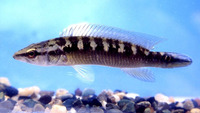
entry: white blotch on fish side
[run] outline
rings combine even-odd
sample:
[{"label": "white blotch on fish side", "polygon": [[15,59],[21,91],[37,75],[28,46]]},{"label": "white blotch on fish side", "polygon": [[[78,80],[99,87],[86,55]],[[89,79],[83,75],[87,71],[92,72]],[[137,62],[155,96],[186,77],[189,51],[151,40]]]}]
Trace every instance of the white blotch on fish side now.
[{"label": "white blotch on fish side", "polygon": [[107,42],[105,38],[102,43],[103,43],[104,49],[104,51],[108,52],[109,48],[109,44]]},{"label": "white blotch on fish side", "polygon": [[144,53],[147,57],[149,55],[149,51],[147,50],[145,50]]},{"label": "white blotch on fish side", "polygon": [[72,43],[67,39],[66,38],[66,42],[65,46],[68,47],[72,47]]},{"label": "white blotch on fish side", "polygon": [[124,46],[123,42],[120,42],[119,45],[118,51],[119,53],[123,53],[125,50],[124,51]]},{"label": "white blotch on fish side", "polygon": [[91,39],[90,37],[90,47],[91,45],[93,52],[97,46],[97,45],[92,37]]},{"label": "white blotch on fish side", "polygon": [[81,50],[83,49],[83,42],[81,37],[79,37],[78,40],[79,40],[77,45],[80,51]]},{"label": "white blotch on fish side", "polygon": [[137,50],[135,45],[132,45],[131,48],[134,55],[137,53]]},{"label": "white blotch on fish side", "polygon": [[160,55],[163,56],[164,54],[164,52],[160,52]]}]

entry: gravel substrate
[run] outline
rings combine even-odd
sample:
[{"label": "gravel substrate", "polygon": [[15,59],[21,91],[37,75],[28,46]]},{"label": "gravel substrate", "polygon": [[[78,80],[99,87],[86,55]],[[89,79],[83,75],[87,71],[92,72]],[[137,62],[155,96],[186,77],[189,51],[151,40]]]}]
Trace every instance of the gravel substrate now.
[{"label": "gravel substrate", "polygon": [[[200,99],[189,99],[182,102],[176,102],[173,97],[168,97],[162,94],[158,94],[153,97],[141,97],[137,94],[124,92],[119,90],[114,91],[114,92],[110,90],[106,90],[102,91],[98,96],[93,89],[83,89],[85,90],[76,89],[74,93],[70,93],[65,89],[59,89],[56,91],[42,91],[36,86],[25,88],[19,88],[17,89],[11,86],[9,82],[6,78],[0,78],[0,113],[33,113],[31,112],[38,113],[172,113],[200,113]],[[8,82],[3,82],[6,81]]]}]

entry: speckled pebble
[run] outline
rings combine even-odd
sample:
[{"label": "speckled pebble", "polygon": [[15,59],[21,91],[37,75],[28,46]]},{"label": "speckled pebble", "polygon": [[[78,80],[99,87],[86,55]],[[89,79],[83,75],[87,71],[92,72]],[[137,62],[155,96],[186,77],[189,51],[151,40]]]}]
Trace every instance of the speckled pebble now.
[{"label": "speckled pebble", "polygon": [[73,103],[74,103],[76,99],[72,98],[70,99],[68,99],[63,102],[63,104],[67,109],[71,109],[73,105]]},{"label": "speckled pebble", "polygon": [[194,99],[197,103],[200,108],[200,98],[195,98],[197,99]]},{"label": "speckled pebble", "polygon": [[109,104],[106,104],[106,110],[115,109],[119,109],[119,107],[115,104],[111,103],[107,103]]},{"label": "speckled pebble", "polygon": [[124,113],[118,109],[109,109],[109,111],[108,109],[106,113]]},{"label": "speckled pebble", "polygon": [[41,96],[39,100],[37,100],[43,104],[48,104],[50,101],[51,103],[52,97],[48,95],[43,95],[45,96]]},{"label": "speckled pebble", "polygon": [[146,108],[144,111],[144,113],[151,113],[151,109],[150,108]]},{"label": "speckled pebble", "polygon": [[131,113],[135,113],[135,109],[134,102],[131,102],[129,103],[124,106],[123,105],[122,111],[124,112]]},{"label": "speckled pebble", "polygon": [[33,112],[44,112],[45,110],[45,108],[40,104],[35,104],[35,106],[33,108]]},{"label": "speckled pebble", "polygon": [[183,103],[183,108],[185,108],[187,110],[192,110],[190,109],[194,108],[193,102],[190,100],[185,100]]},{"label": "speckled pebble", "polygon": [[76,98],[72,96],[74,95],[68,93],[66,94],[65,94],[61,96],[57,97],[59,99],[63,102],[68,99],[74,98]]}]

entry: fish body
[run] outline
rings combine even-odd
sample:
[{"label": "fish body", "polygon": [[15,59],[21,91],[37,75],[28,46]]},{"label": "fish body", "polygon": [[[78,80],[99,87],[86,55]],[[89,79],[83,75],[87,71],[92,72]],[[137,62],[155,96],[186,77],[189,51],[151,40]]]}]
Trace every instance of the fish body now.
[{"label": "fish body", "polygon": [[110,27],[95,25],[88,24],[84,23],[85,24],[81,24],[73,25],[64,30],[59,38],[52,39],[31,45],[15,53],[13,57],[18,60],[29,63],[39,65],[48,66],[83,65],[101,65],[128,69],[129,68],[152,67],[170,68],[186,66],[192,63],[192,60],[188,57],[184,55],[179,54],[170,52],[157,52],[151,51],[152,47],[159,41],[152,36],[140,33],[124,31],[119,29]]}]

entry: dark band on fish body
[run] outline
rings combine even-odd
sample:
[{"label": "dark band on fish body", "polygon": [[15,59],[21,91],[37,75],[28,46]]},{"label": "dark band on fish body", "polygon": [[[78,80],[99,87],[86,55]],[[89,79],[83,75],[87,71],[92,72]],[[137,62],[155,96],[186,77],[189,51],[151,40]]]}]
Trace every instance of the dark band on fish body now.
[{"label": "dark band on fish body", "polygon": [[64,46],[66,43],[65,39],[61,37],[60,38],[56,38],[55,40],[57,45],[62,46]]}]

